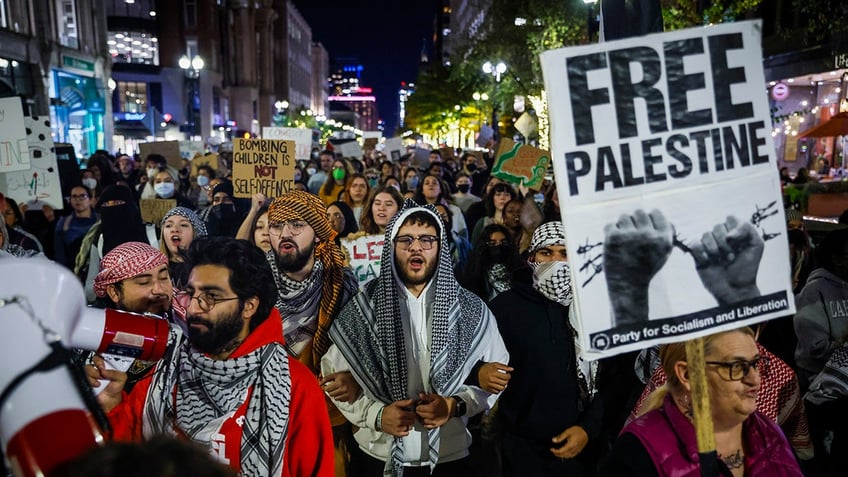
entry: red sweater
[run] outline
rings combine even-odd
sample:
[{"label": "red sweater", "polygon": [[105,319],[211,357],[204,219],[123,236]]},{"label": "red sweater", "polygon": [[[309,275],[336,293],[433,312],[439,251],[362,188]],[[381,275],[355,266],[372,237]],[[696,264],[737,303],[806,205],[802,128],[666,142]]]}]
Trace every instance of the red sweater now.
[{"label": "red sweater", "polygon": [[[288,357],[292,386],[282,477],[297,476],[325,476],[330,477],[334,475],[333,438],[323,394],[315,377],[307,367],[294,358]],[[146,377],[137,383],[130,394],[124,396],[124,400],[108,414],[113,430],[113,439],[143,441],[143,418],[144,406],[153,375],[153,372]],[[211,444],[219,460],[240,472],[240,453],[242,430],[238,423],[244,417],[251,393],[235,413],[223,422],[216,439]],[[235,358],[245,355],[265,345],[275,342],[283,343],[281,319],[277,310],[273,309],[270,316],[252,332],[230,357]]]}]

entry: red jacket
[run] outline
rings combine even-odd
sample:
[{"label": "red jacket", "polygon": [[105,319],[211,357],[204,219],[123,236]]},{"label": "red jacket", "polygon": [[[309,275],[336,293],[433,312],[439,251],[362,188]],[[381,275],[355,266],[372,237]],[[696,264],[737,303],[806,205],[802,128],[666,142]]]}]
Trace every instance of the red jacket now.
[{"label": "red jacket", "polygon": [[[307,367],[294,358],[288,357],[292,386],[282,477],[297,476],[325,476],[330,477],[334,475],[333,438],[323,393],[315,377]],[[143,441],[143,412],[153,373],[137,383],[130,394],[124,396],[124,400],[108,414],[113,430],[113,439]],[[240,471],[240,454],[242,431],[239,423],[244,415],[250,398],[249,396],[230,418],[224,421],[218,434],[221,439],[210,443],[219,460]],[[281,320],[277,309],[272,309],[271,315],[252,332],[230,357],[235,358],[248,354],[261,347],[274,342],[284,343]]]}]

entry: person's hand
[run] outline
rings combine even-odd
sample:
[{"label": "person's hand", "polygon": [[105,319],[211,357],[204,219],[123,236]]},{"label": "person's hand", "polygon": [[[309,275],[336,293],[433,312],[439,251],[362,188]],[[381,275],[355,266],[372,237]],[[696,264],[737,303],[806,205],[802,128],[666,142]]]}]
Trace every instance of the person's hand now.
[{"label": "person's hand", "polygon": [[588,435],[582,427],[576,425],[566,429],[566,430],[551,439],[554,445],[550,450],[555,456],[564,459],[570,459],[575,457],[580,454],[587,444],[589,440]]},{"label": "person's hand", "polygon": [[382,426],[381,431],[392,435],[396,437],[404,437],[408,435],[416,419],[416,413],[412,408],[415,402],[411,399],[394,402],[384,407],[382,413],[381,422]]},{"label": "person's hand", "polygon": [[648,319],[648,287],[651,280],[667,261],[673,247],[674,229],[659,210],[654,210],[647,214],[642,210],[638,210],[632,215],[622,215],[615,224],[608,224],[605,228],[603,267],[610,299],[615,317],[616,325],[643,321]]},{"label": "person's hand", "polygon": [[86,365],[84,369],[87,377],[88,383],[94,388],[100,385],[100,380],[105,380],[110,381],[106,386],[96,397],[104,412],[109,412],[122,401],[122,392],[127,379],[127,374],[120,371],[107,369],[105,360],[99,356],[94,356],[89,364]]},{"label": "person's hand", "polygon": [[[415,407],[415,412],[427,429],[433,429],[442,426],[449,420],[453,413],[451,403],[444,397],[437,394],[431,394],[419,393],[419,404]],[[453,407],[456,407],[454,402]]]},{"label": "person's hand", "polygon": [[495,362],[487,363],[480,367],[478,371],[478,381],[482,389],[490,393],[497,394],[505,389],[511,377],[511,373],[514,369],[506,365]]},{"label": "person's hand", "polygon": [[522,179],[518,187],[518,189],[522,198],[526,198],[531,190],[524,184],[524,179]]},{"label": "person's hand", "polygon": [[265,202],[267,200],[266,196],[262,193],[255,193],[251,198],[251,211],[255,212],[259,210]]},{"label": "person's hand", "polygon": [[328,375],[320,380],[320,384],[325,393],[335,400],[341,402],[352,402],[359,396],[360,388],[350,372],[336,372]]},{"label": "person's hand", "polygon": [[712,231],[703,234],[701,240],[692,244],[690,248],[701,281],[707,289],[721,305],[731,304],[746,299],[760,296],[760,292],[756,284],[756,278],[763,252],[764,243],[756,228],[748,222],[741,222],[733,216],[728,216],[725,222],[715,226]]}]

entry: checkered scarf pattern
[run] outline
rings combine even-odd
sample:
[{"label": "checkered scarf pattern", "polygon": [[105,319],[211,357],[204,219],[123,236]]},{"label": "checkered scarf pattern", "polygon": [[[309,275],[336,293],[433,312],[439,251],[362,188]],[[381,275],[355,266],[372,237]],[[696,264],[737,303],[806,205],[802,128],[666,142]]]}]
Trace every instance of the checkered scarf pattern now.
[{"label": "checkered scarf pattern", "polygon": [[[564,306],[569,306],[573,298],[570,273],[567,262],[546,262],[542,263],[528,262],[533,270],[533,287],[547,298]],[[565,245],[565,234],[563,224],[559,221],[544,223],[536,229],[532,236],[530,247],[528,251],[531,256],[541,248],[553,245]]]},{"label": "checkered scarf pattern", "polygon": [[[757,410],[770,419],[774,420],[783,430],[792,447],[801,459],[808,459],[812,457],[813,450],[807,418],[804,409],[797,377],[792,369],[782,360],[757,343],[759,355],[769,358],[770,365],[761,373],[761,386],[756,400]],[[662,386],[668,381],[662,366],[656,366],[646,386],[628,418],[627,423],[637,418],[645,400],[653,391]]]},{"label": "checkered scarf pattern", "polygon": [[155,373],[145,402],[143,424],[145,438],[162,434],[187,436],[202,445],[208,445],[202,433],[212,421],[225,419],[240,407],[250,390],[250,399],[242,427],[240,475],[253,476],[278,476],[282,474],[284,450],[288,426],[292,384],[287,354],[279,343],[267,344],[246,355],[221,361],[212,359],[192,349],[188,340],[172,327],[171,341],[168,353],[160,363]]},{"label": "checkered scarf pattern", "polygon": [[313,339],[317,330],[318,318],[318,309],[321,299],[321,286],[324,270],[322,262],[316,260],[311,273],[306,279],[300,282],[291,279],[278,270],[275,252],[271,250],[266,253],[266,258],[271,268],[278,291],[278,297],[275,306],[283,317],[283,330],[285,338],[285,348],[291,356],[298,357]]},{"label": "checkered scarf pattern", "polygon": [[[303,220],[307,222],[321,241],[315,245],[314,254],[316,260],[323,264],[323,276],[320,282],[320,299],[317,325],[313,336],[312,357],[297,356],[317,375],[319,359],[326,353],[330,343],[328,331],[334,317],[344,303],[344,298],[353,295],[347,292],[355,283],[355,276],[345,273],[345,262],[343,253],[334,240],[337,234],[332,228],[328,219],[324,203],[316,196],[307,192],[294,190],[274,200],[269,207],[269,223],[277,223],[293,220]],[[275,272],[276,277],[281,273]]]},{"label": "checkered scarf pattern", "polygon": [[[438,267],[430,285],[435,287],[435,297],[432,309],[431,328],[430,385],[433,391],[445,397],[455,394],[466,378],[474,364],[469,357],[478,355],[480,349],[489,345],[482,340],[485,308],[483,302],[475,295],[459,286],[452,271],[446,232],[433,205],[420,206],[408,199],[386,228],[385,246],[382,251],[380,276],[366,285],[364,292],[356,295],[350,304],[344,308],[329,331],[332,339],[351,366],[352,372],[369,397],[387,404],[408,398],[406,350],[400,304],[402,283],[395,270],[393,240],[404,221],[411,213],[423,210],[433,214],[439,227],[440,246]],[[384,475],[403,476],[403,440],[395,437]],[[432,469],[439,460],[440,428],[428,432],[429,462]]]},{"label": "checkered scarf pattern", "polygon": [[168,265],[168,259],[162,252],[145,243],[137,242],[127,242],[116,247],[104,256],[100,264],[100,271],[94,279],[94,292],[99,297],[105,297],[107,286],[135,276],[156,267],[163,265]]},{"label": "checkered scarf pattern", "polygon": [[180,206],[177,206],[166,212],[161,221],[160,226],[163,227],[166,220],[171,217],[177,215],[186,218],[191,223],[194,230],[194,238],[202,237],[207,235],[207,230],[205,224],[194,211],[188,208]]}]

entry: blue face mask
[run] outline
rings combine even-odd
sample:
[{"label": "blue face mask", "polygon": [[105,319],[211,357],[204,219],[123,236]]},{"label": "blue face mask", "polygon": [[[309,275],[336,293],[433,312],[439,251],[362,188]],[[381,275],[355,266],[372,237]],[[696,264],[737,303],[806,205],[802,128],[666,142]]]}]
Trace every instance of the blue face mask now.
[{"label": "blue face mask", "polygon": [[376,187],[378,184],[378,178],[370,177],[366,179],[368,183],[371,188]]},{"label": "blue face mask", "polygon": [[418,176],[414,176],[412,177],[407,179],[407,184],[410,188],[414,188],[413,189],[417,187],[419,182],[419,178]]}]

